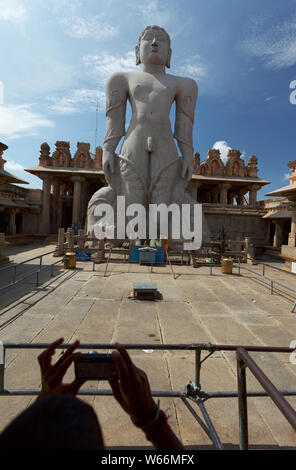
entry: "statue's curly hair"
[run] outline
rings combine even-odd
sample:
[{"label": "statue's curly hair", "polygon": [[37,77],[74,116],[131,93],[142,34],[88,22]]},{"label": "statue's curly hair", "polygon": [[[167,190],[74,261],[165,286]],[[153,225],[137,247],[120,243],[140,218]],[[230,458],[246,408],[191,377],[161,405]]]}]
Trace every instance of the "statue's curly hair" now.
[{"label": "statue's curly hair", "polygon": [[171,42],[169,34],[166,32],[164,28],[155,25],[151,25],[145,27],[140,34],[139,37],[136,47],[136,65],[138,65],[141,63],[140,56],[140,46],[141,40],[147,30],[155,29],[158,30],[162,31],[166,36],[168,40],[169,46],[169,51],[167,60],[166,65],[167,68],[170,68],[170,62],[172,50],[171,49]]}]

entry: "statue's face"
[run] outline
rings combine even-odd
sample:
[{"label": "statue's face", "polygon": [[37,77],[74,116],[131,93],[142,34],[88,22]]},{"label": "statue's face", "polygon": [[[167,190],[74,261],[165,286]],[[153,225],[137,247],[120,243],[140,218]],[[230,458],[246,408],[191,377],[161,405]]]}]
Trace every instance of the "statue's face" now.
[{"label": "statue's face", "polygon": [[160,30],[154,29],[148,29],[144,34],[141,40],[140,47],[140,59],[141,63],[147,64],[151,64],[166,65],[168,57],[169,51],[169,43],[168,39],[164,33]]}]

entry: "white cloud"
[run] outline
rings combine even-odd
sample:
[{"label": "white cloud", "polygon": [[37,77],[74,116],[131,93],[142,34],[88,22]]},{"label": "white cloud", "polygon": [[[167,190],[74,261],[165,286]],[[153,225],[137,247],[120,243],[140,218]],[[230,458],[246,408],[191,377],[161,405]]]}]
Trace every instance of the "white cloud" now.
[{"label": "white cloud", "polygon": [[175,68],[176,72],[182,75],[198,80],[204,78],[207,74],[207,70],[205,66],[201,63],[201,59],[199,55],[195,55],[190,58],[191,59],[186,59],[182,65],[182,63],[178,63],[178,64]]},{"label": "white cloud", "polygon": [[172,20],[172,16],[171,9],[168,4],[162,2],[162,4],[157,0],[151,0],[148,2],[138,2],[137,5],[133,5],[133,10],[135,15],[141,18],[142,22],[145,26],[148,25],[158,25],[164,27],[168,25]]},{"label": "white cloud", "polygon": [[260,18],[256,20],[249,26],[248,37],[243,43],[243,48],[254,56],[262,59],[266,68],[275,69],[279,69],[292,66],[296,64],[296,19],[295,17],[289,20],[276,23],[272,17],[267,16],[264,18]]},{"label": "white cloud", "polygon": [[112,38],[118,34],[118,30],[111,25],[107,23],[103,16],[97,15],[91,18],[85,18],[77,16],[73,16],[60,20],[60,23],[65,26],[64,32],[71,37],[83,39],[85,38],[98,39],[103,39]]},{"label": "white cloud", "polygon": [[224,163],[226,163],[228,150],[229,150],[233,149],[228,145],[226,141],[216,141],[212,148],[214,149],[218,149],[220,152],[221,158]]},{"label": "white cloud", "polygon": [[61,98],[55,97],[50,99],[53,103],[48,108],[58,114],[68,114],[81,113],[86,111],[90,109],[94,109],[98,103],[98,109],[102,110],[105,109],[105,94],[103,91],[95,89],[76,89],[71,91],[68,95]]},{"label": "white cloud", "polygon": [[53,0],[53,4],[49,6],[52,8],[54,12],[58,11],[66,7],[67,11],[74,11],[78,9],[78,8],[82,6],[82,4],[80,0]]},{"label": "white cloud", "polygon": [[[227,154],[229,150],[232,150],[232,146],[231,148],[226,141],[216,141],[212,148],[220,150],[220,152],[221,158],[224,163],[227,161]],[[246,155],[246,153],[243,149],[241,152],[240,158],[244,159]]]},{"label": "white cloud", "polygon": [[31,105],[27,104],[20,105],[0,105],[0,127],[2,136],[8,138],[17,138],[30,135],[37,135],[40,127],[52,127],[56,124],[45,117],[38,113],[31,110]]},{"label": "white cloud", "polygon": [[267,99],[266,97],[264,101],[266,101],[267,102],[272,100],[274,98],[272,97],[267,97]]},{"label": "white cloud", "polygon": [[5,170],[10,171],[24,171],[24,167],[20,164],[16,162],[13,160],[7,160],[5,164]]},{"label": "white cloud", "polygon": [[[88,55],[83,58],[84,63],[89,69],[91,74],[99,83],[104,84],[106,80],[112,73],[121,72],[136,71],[141,69],[136,64],[135,51],[129,51],[123,56],[118,57],[108,54]],[[183,61],[178,61],[176,65],[172,69],[172,73],[175,73],[195,79],[199,79],[204,78],[207,74],[207,69],[201,62],[200,56],[195,55],[191,58]]]},{"label": "white cloud", "polygon": [[26,9],[22,6],[15,4],[13,6],[12,2],[3,1],[1,2],[0,3],[0,21],[4,21],[18,23],[22,23],[27,21],[28,17]]},{"label": "white cloud", "polygon": [[138,70],[136,64],[135,51],[128,51],[124,56],[118,57],[111,55],[106,54],[96,55],[88,55],[82,58],[85,65],[90,68],[90,74],[94,76],[98,82],[105,83],[107,77],[113,73],[122,71],[125,72],[129,71]]},{"label": "white cloud", "polygon": [[286,181],[291,181],[289,179],[291,175],[291,173],[285,173],[283,179],[281,180]]}]

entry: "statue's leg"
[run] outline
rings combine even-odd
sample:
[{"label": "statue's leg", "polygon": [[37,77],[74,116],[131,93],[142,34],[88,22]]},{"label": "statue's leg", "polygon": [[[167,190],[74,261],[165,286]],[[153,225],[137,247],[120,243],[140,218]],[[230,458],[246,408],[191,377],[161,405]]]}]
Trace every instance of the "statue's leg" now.
[{"label": "statue's leg", "polygon": [[131,145],[124,144],[119,155],[119,166],[121,181],[121,195],[125,196],[126,207],[131,204],[136,203],[146,206],[147,202],[147,174],[149,166],[148,153],[141,144],[141,142],[137,142],[131,149]]},{"label": "statue's leg", "polygon": [[[173,201],[172,198],[176,180],[178,174],[179,162],[178,158],[174,155],[172,156],[176,158],[171,159],[163,158],[155,152],[156,153],[152,153],[151,164],[151,192],[150,203],[158,205],[160,204],[164,204],[168,207],[173,202],[179,202],[177,201]],[[149,223],[157,226],[157,238],[165,236],[165,234],[161,233],[160,226],[160,215],[159,213],[154,221],[151,217]],[[171,223],[172,215],[169,213],[168,228],[168,232],[167,236],[170,238],[172,231]]]}]

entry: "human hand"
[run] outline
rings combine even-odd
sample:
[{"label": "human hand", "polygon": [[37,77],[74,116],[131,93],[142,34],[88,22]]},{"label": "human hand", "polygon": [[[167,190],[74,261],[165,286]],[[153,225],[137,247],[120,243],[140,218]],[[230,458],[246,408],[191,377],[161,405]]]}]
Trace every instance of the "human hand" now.
[{"label": "human hand", "polygon": [[76,395],[79,389],[86,380],[79,380],[75,379],[71,383],[67,384],[62,383],[63,378],[71,363],[80,357],[81,352],[73,353],[79,344],[78,340],[73,343],[54,365],[51,364],[51,359],[55,352],[56,347],[63,343],[64,339],[60,338],[54,342],[44,351],[38,356],[38,361],[41,369],[42,389],[39,398],[47,395],[56,394],[65,394]]},{"label": "human hand", "polygon": [[192,159],[188,159],[183,157],[182,168],[181,177],[186,179],[186,180],[190,181],[191,177],[192,177],[193,169]]},{"label": "human hand", "polygon": [[115,173],[115,155],[113,151],[103,149],[103,168],[104,174],[108,182],[110,182],[111,178],[111,175]]},{"label": "human hand", "polygon": [[134,365],[130,357],[124,347],[118,344],[115,345],[116,351],[113,351],[112,356],[117,368],[119,380],[115,380],[109,381],[115,398],[121,406],[129,415],[133,423],[138,427],[142,427],[154,419],[157,411],[157,407],[152,397],[149,382],[146,373]]}]

